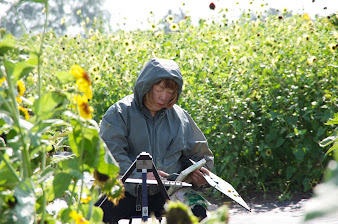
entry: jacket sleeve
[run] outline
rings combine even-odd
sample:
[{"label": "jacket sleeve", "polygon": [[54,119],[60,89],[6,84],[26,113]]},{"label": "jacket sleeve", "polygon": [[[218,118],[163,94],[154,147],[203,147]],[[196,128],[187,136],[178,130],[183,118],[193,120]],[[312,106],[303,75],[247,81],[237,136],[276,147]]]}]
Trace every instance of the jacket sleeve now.
[{"label": "jacket sleeve", "polygon": [[186,126],[186,132],[185,130],[186,138],[186,143],[188,150],[185,154],[184,156],[195,161],[196,162],[204,158],[206,161],[205,167],[209,170],[211,171],[213,167],[214,163],[214,158],[213,154],[209,148],[208,145],[207,141],[205,137],[194,121],[188,113],[184,111],[185,114],[188,122],[188,124],[184,126]]},{"label": "jacket sleeve", "polygon": [[115,104],[109,108],[103,117],[100,127],[100,131],[99,135],[106,144],[114,158],[119,163],[120,169],[120,175],[122,176],[128,169],[134,161],[131,160],[128,155],[128,143],[127,139],[128,133],[128,129],[127,124],[121,113],[121,107],[117,104]]}]

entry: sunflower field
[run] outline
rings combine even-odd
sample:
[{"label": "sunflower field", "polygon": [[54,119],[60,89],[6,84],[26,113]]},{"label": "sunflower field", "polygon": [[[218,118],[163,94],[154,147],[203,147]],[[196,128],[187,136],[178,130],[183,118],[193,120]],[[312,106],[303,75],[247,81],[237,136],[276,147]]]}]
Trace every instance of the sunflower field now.
[{"label": "sunflower field", "polygon": [[[45,27],[40,34],[25,34],[19,37],[14,37],[2,28],[0,43],[0,204],[0,220],[9,223],[19,221],[26,223],[61,220],[65,222],[99,222],[102,218],[102,211],[93,205],[98,198],[100,186],[114,201],[123,194],[122,184],[117,180],[118,166],[114,159],[105,153],[107,149],[98,135],[99,123],[106,110],[115,102],[133,91],[133,86],[142,67],[152,57],[173,59],[179,64],[185,83],[178,104],[189,112],[206,137],[215,157],[214,173],[228,181],[243,195],[250,191],[272,191],[285,194],[291,191],[310,192],[315,185],[321,181],[326,165],[333,156],[320,146],[321,141],[334,133],[334,125],[324,125],[337,114],[338,32],[334,24],[326,16],[310,19],[308,15],[291,15],[286,9],[277,15],[263,16],[258,14],[255,20],[245,13],[233,23],[226,18],[227,10],[220,11],[224,14],[222,22],[213,22],[202,20],[195,26],[189,17],[179,19],[170,15],[159,24],[149,24],[149,30],[122,31],[106,32],[99,20],[83,19],[83,25],[80,33],[75,35],[66,34],[61,36],[48,28],[48,1],[34,1],[45,5]],[[67,202],[66,208],[55,214],[45,209],[49,204],[61,198]],[[92,174],[96,182],[89,188],[83,183],[87,173]],[[35,215],[27,219],[27,211]],[[81,11],[75,12],[81,18]]]}]

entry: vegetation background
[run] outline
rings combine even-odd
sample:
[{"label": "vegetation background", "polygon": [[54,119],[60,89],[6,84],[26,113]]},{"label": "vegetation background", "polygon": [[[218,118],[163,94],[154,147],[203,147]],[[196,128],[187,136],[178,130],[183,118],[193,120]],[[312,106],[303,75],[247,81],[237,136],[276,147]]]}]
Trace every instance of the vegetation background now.
[{"label": "vegetation background", "polygon": [[[178,103],[190,113],[206,137],[215,156],[215,173],[232,184],[242,196],[252,191],[277,192],[282,200],[292,196],[291,192],[309,192],[321,181],[328,163],[333,157],[332,149],[328,151],[322,148],[335,142],[335,123],[329,122],[337,116],[337,78],[338,66],[337,57],[338,49],[337,14],[311,19],[307,14],[293,15],[286,9],[262,13],[244,12],[238,20],[230,21],[227,17],[228,9],[217,9],[223,20],[216,22],[201,19],[198,24],[193,24],[189,16],[169,14],[157,24],[149,22],[149,29],[129,31],[119,30],[107,31],[104,17],[97,17],[81,8],[73,12],[74,21],[80,22],[77,35],[64,33],[63,26],[72,26],[61,19],[60,26],[56,26],[48,15],[58,8],[49,7],[45,1],[31,1],[39,6],[41,18],[46,18],[42,32],[37,34],[21,30],[15,38],[8,29],[1,29],[1,40],[0,44],[2,71],[0,132],[4,141],[2,150],[12,149],[19,154],[10,155],[5,150],[0,161],[2,176],[14,171],[3,167],[12,163],[15,173],[23,173],[16,181],[6,179],[2,185],[3,189],[13,190],[19,180],[34,176],[34,169],[25,175],[22,170],[21,153],[25,151],[17,150],[17,136],[23,137],[13,123],[15,116],[32,124],[41,125],[46,119],[55,119],[68,125],[50,122],[48,130],[26,128],[27,142],[19,146],[28,145],[27,152],[34,168],[44,170],[51,164],[67,175],[67,181],[76,185],[83,177],[82,172],[94,173],[99,162],[85,159],[87,143],[100,154],[104,149],[97,137],[97,125],[110,105],[133,91],[133,86],[142,67],[151,57],[170,58],[178,63],[185,79],[183,92]],[[80,110],[73,99],[75,94],[85,95],[69,71],[74,64],[81,66],[88,74],[91,80],[92,99],[88,98],[84,105],[93,109],[85,122],[77,114]],[[79,159],[75,169],[68,160],[67,165],[57,162],[46,161],[45,154],[78,150],[77,155]],[[11,93],[23,100],[12,98],[9,102],[27,109],[12,115],[5,106]],[[60,190],[54,180],[54,196],[46,200],[47,204],[72,189],[70,184]],[[2,210],[7,211],[11,193],[1,195]],[[63,176],[48,169],[48,178],[54,179]],[[24,84],[25,90],[21,95],[18,80]],[[116,168],[113,173],[109,174],[115,184]],[[75,210],[80,214],[87,214],[87,209]],[[9,79],[10,75],[14,76],[12,86],[12,93]],[[215,10],[210,3],[209,10]],[[67,137],[69,129],[73,134]],[[36,186],[42,184],[41,179]]]}]

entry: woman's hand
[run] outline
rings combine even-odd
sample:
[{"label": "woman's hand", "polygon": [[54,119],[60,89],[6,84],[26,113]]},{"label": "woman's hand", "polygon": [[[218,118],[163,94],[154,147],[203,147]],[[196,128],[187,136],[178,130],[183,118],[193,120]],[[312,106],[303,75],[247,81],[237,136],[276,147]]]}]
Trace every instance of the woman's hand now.
[{"label": "woman's hand", "polygon": [[[160,170],[157,170],[158,173],[161,179],[165,179],[165,177],[169,176],[167,175],[170,175],[165,172]],[[155,176],[154,176],[153,172],[148,172],[147,175],[147,180],[156,180]]]},{"label": "woman's hand", "polygon": [[190,177],[194,185],[199,186],[205,185],[207,182],[204,177],[204,176],[203,172],[204,173],[208,175],[209,175],[209,171],[204,167],[203,166],[200,170],[196,170],[190,174]]}]

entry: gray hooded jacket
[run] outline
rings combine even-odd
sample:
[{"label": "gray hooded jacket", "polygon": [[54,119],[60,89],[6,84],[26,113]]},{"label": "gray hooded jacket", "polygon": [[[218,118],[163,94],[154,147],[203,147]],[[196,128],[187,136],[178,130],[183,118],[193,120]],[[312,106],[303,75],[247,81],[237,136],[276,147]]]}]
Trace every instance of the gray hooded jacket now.
[{"label": "gray hooded jacket", "polygon": [[[157,112],[153,118],[151,113],[143,103],[143,97],[152,87],[156,83],[163,79],[172,79],[179,85],[179,94],[182,92],[183,80],[179,67],[174,61],[165,59],[151,59],[146,64],[139,75],[134,88],[134,94],[129,95],[117,102],[108,109],[102,120],[100,128],[100,136],[106,144],[115,159],[119,163],[120,169],[120,175],[123,175],[141,152],[148,152],[152,157],[155,165],[157,169],[169,173],[179,173],[185,168],[185,163],[190,159],[197,161],[203,158],[207,161],[206,166],[210,171],[213,166],[213,155],[208,146],[206,139],[189,114],[176,104],[171,109],[163,109]],[[125,190],[136,197],[136,189],[135,184],[125,184]],[[142,174],[135,171],[130,178],[140,178]],[[151,195],[160,191],[156,187],[150,190]]]}]

